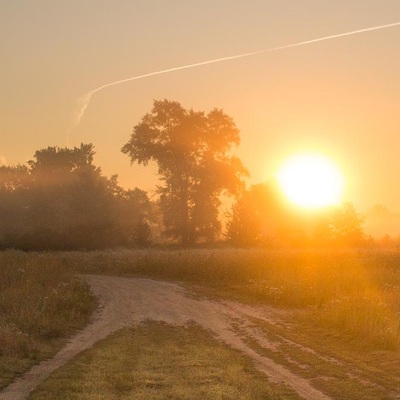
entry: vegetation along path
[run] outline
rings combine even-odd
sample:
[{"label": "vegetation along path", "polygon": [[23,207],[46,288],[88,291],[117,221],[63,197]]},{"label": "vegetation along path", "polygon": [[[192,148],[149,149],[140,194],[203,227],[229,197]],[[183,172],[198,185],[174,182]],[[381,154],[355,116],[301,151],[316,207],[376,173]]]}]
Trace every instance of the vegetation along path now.
[{"label": "vegetation along path", "polygon": [[274,383],[287,385],[303,398],[313,400],[326,400],[331,399],[317,389],[306,379],[295,374],[286,366],[281,365],[265,355],[277,344],[267,339],[265,334],[254,325],[254,319],[270,324],[283,324],[281,312],[267,306],[258,307],[225,301],[221,302],[189,296],[185,289],[176,284],[145,279],[90,275],[85,277],[95,295],[99,298],[100,306],[89,325],[70,340],[68,344],[53,358],[40,363],[0,392],[0,400],[14,400],[25,399],[33,389],[56,369],[64,364],[73,357],[119,329],[147,319],[182,325],[191,321],[214,333],[216,337],[233,347],[240,350],[252,358],[259,369]]}]

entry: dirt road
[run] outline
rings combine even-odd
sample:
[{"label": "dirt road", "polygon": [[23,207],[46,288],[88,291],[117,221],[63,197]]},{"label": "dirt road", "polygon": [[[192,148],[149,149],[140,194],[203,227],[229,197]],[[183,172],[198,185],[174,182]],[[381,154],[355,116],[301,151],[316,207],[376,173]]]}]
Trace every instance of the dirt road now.
[{"label": "dirt road", "polygon": [[282,383],[290,387],[306,400],[329,400],[330,398],[316,389],[305,379],[300,377],[251,348],[243,338],[246,337],[256,341],[261,348],[271,349],[275,344],[267,340],[254,326],[250,319],[256,318],[272,322],[279,321],[281,317],[278,311],[268,307],[254,307],[232,302],[220,302],[195,298],[188,295],[183,288],[176,284],[145,279],[104,276],[85,276],[94,294],[99,297],[100,307],[87,327],[72,338],[69,342],[54,358],[40,363],[0,392],[0,400],[19,400],[26,399],[31,391],[54,371],[78,354],[119,329],[149,319],[180,325],[192,321],[214,333],[216,337],[233,347],[240,350],[252,358],[259,369],[273,382]]}]

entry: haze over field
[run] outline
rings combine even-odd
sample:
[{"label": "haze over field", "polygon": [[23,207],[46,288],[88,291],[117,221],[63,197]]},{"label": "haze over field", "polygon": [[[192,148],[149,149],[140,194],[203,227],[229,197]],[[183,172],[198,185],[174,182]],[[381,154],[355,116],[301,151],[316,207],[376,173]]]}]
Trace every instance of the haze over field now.
[{"label": "haze over field", "polygon": [[[171,99],[196,110],[209,110],[215,107],[221,108],[234,119],[240,131],[241,143],[236,152],[250,173],[249,184],[263,182],[272,177],[287,158],[300,152],[313,152],[327,156],[338,165],[345,178],[344,200],[353,202],[358,211],[365,212],[376,204],[384,204],[391,212],[400,213],[400,190],[394,179],[399,166],[398,103],[400,94],[398,45],[400,38],[400,27],[392,27],[270,52],[265,50],[394,23],[400,20],[400,3],[394,0],[348,1],[324,2],[313,0],[306,2],[279,1],[176,1],[116,2],[98,1],[57,3],[47,0],[34,1],[3,1],[0,19],[0,49],[3,54],[0,99],[1,118],[0,165],[24,164],[38,148],[67,145],[78,146],[81,142],[94,144],[97,152],[95,161],[108,176],[117,173],[122,186],[153,190],[157,181],[156,168],[129,165],[129,158],[119,151],[129,138],[133,127],[150,108],[154,99]],[[110,85],[95,93],[79,125],[70,130],[79,97],[105,85],[138,76],[238,55],[253,55],[175,71],[117,85]],[[398,234],[395,227],[389,233]]]},{"label": "haze over field", "polygon": [[1,0],[0,7],[0,400],[107,398],[183,398],[270,399],[305,398],[309,400],[361,399],[400,400],[400,156],[400,79],[400,0],[66,0]]}]

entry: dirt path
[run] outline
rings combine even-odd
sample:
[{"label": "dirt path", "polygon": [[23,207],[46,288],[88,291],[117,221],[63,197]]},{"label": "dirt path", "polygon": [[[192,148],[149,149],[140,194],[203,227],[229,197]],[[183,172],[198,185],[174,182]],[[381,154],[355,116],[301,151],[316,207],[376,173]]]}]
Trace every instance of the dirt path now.
[{"label": "dirt path", "polygon": [[243,331],[263,348],[270,349],[275,346],[255,329],[249,319],[257,318],[272,322],[280,320],[280,312],[268,307],[258,308],[231,302],[222,302],[196,299],[186,295],[183,288],[175,284],[145,279],[102,276],[86,276],[85,278],[90,285],[94,294],[98,296],[101,306],[93,317],[91,324],[72,338],[69,342],[53,359],[47,360],[35,366],[27,373],[17,379],[0,393],[0,400],[19,400],[26,399],[31,391],[54,371],[78,354],[119,329],[147,319],[162,321],[173,324],[183,324],[192,321],[213,332],[219,339],[250,356],[258,367],[272,382],[283,383],[290,387],[306,400],[330,400],[330,398],[313,387],[307,380],[296,375],[286,368],[253,350],[243,339]]}]

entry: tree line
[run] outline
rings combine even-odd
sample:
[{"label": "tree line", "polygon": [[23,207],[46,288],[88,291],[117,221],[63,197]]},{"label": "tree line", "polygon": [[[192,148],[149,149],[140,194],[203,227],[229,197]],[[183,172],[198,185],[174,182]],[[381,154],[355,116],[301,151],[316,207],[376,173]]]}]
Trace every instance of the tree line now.
[{"label": "tree line", "polygon": [[[18,248],[28,250],[57,249],[61,250],[145,246],[156,240],[171,241],[187,246],[200,242],[212,242],[222,238],[236,245],[244,246],[295,245],[357,245],[363,241],[362,221],[352,205],[348,204],[308,216],[300,213],[296,214],[286,205],[273,184],[258,184],[246,190],[244,180],[249,175],[241,160],[232,154],[232,148],[240,143],[239,131],[233,120],[220,109],[214,109],[207,113],[184,108],[177,102],[165,100],[154,102],[152,110],[144,116],[135,127],[127,143],[121,149],[133,163],[145,165],[156,162],[161,183],[156,190],[157,198],[151,201],[146,192],[138,188],[126,190],[118,184],[117,175],[107,178],[93,162],[95,152],[92,143],[73,148],[50,147],[36,151],[32,159],[26,165],[0,166],[0,248]],[[221,200],[223,196],[233,197],[233,207],[227,219],[227,229],[222,236]]]},{"label": "tree line", "polygon": [[93,249],[109,247],[147,244],[150,236],[150,224],[153,218],[152,206],[146,193],[139,189],[125,190],[118,185],[116,175],[109,179],[102,175],[101,169],[93,165],[94,148],[92,144],[83,144],[72,149],[52,147],[36,151],[33,158],[26,166],[0,167],[0,248],[16,248],[30,250],[55,249],[59,250],[82,249]]},{"label": "tree line", "polygon": [[352,203],[344,203],[340,205],[319,210],[306,211],[296,209],[288,205],[274,182],[267,184],[259,184],[251,186],[249,190],[244,191],[232,208],[231,218],[228,224],[228,238],[233,244],[241,246],[300,247],[308,246],[317,247],[333,247],[362,246],[367,244],[369,240],[362,229],[363,217],[358,214]]}]

